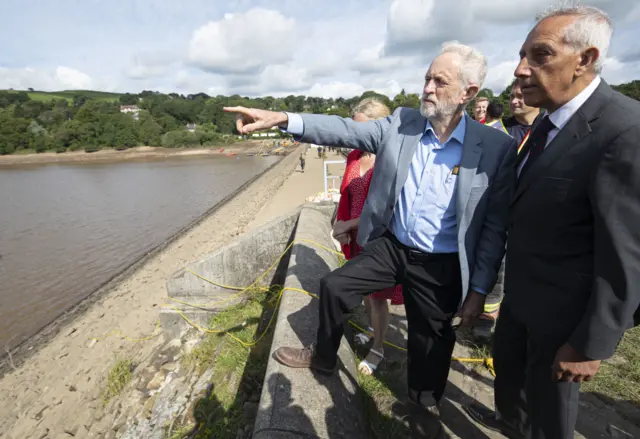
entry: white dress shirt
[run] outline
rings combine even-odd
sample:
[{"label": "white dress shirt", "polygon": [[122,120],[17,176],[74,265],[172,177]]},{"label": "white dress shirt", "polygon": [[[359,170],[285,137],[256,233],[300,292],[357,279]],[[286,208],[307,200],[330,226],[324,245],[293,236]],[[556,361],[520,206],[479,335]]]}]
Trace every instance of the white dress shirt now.
[{"label": "white dress shirt", "polygon": [[[550,131],[547,137],[545,148],[550,144],[560,131],[567,123],[571,118],[589,98],[595,92],[601,81],[600,76],[597,76],[589,85],[571,100],[555,111],[548,116],[555,128]],[[528,152],[527,155],[522,161],[518,169],[518,176],[528,158]]]}]

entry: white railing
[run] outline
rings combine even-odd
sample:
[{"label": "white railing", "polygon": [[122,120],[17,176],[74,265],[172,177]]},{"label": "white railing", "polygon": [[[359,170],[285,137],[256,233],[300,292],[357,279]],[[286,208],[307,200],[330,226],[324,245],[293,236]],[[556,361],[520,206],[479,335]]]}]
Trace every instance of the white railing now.
[{"label": "white railing", "polygon": [[324,161],[324,167],[323,165],[324,173],[324,196],[329,199],[329,189],[337,189],[339,193],[342,180],[342,175],[328,175],[328,165],[333,164],[344,164],[347,160],[340,160],[336,161]]}]

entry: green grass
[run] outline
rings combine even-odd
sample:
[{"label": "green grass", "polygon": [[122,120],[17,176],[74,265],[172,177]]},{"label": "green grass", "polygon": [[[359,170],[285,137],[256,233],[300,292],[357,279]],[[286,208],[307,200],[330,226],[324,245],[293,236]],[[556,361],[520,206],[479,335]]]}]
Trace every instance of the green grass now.
[{"label": "green grass", "polygon": [[124,359],[116,362],[116,364],[109,370],[107,378],[107,386],[103,394],[103,399],[105,404],[112,398],[118,395],[129,382],[132,377],[132,373],[134,366],[131,360]]},{"label": "green grass", "polygon": [[179,427],[181,428],[167,428],[164,439],[184,439],[188,437],[191,432],[191,428],[183,427]]},{"label": "green grass", "polygon": [[55,99],[65,99],[71,102],[76,94],[82,94],[91,98],[94,99],[109,101],[114,101],[118,100],[121,94],[117,93],[85,90],[66,90],[64,91],[49,92],[39,91],[28,91],[27,93],[32,100],[37,101],[49,101]]},{"label": "green grass", "polygon": [[612,361],[605,361],[593,381],[583,384],[582,391],[587,392],[597,392],[615,400],[621,400],[628,401],[640,406],[640,327],[636,327],[628,331],[623,338]]},{"label": "green grass", "polygon": [[[491,345],[485,344],[474,344],[470,349],[470,353],[469,358],[487,359],[492,358],[492,349]],[[464,363],[479,372],[481,370],[487,370],[486,364],[481,362],[473,362],[469,363]]]},{"label": "green grass", "polygon": [[[394,381],[396,382],[400,381],[404,382],[404,375],[398,371],[386,371],[382,370],[377,372],[377,376],[368,376],[358,373],[358,381],[364,396],[364,415],[366,420],[375,439],[402,439],[409,437],[410,431],[405,425],[393,416],[392,409],[393,404],[397,401],[393,392],[386,383]],[[358,364],[362,359],[357,359]]]},{"label": "green grass", "polygon": [[[254,347],[246,347],[225,334],[209,334],[184,360],[186,366],[202,371],[213,366],[214,372],[212,380],[213,390],[209,396],[200,400],[194,408],[194,416],[198,423],[194,439],[235,439],[238,430],[244,427],[244,415],[243,406],[250,396],[261,388],[270,350],[273,327],[269,327],[269,333]],[[213,317],[210,325],[210,329],[228,329],[233,336],[245,342],[251,342],[263,333],[282,289],[274,286],[268,291],[255,291],[249,294],[246,302],[229,308]]]}]

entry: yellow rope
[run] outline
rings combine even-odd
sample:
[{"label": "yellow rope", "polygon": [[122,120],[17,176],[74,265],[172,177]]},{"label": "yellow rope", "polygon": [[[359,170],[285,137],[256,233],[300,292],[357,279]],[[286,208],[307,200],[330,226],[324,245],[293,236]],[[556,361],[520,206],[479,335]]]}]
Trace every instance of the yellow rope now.
[{"label": "yellow rope", "polygon": [[265,329],[259,337],[249,342],[243,340],[230,333],[228,329],[212,329],[201,327],[187,317],[182,311],[171,305],[162,305],[174,310],[179,315],[188,323],[193,327],[205,333],[216,334],[225,334],[243,346],[247,348],[253,347],[262,340],[269,330],[277,313],[276,311],[279,305],[283,292],[288,289],[285,288],[279,292],[274,311]]},{"label": "yellow rope", "polygon": [[[223,300],[207,304],[195,304],[184,302],[178,299],[169,296],[168,299],[174,302],[189,306],[200,308],[212,308],[218,305],[231,301],[252,289],[270,272],[274,269],[291,247],[297,243],[305,242],[312,244],[333,254],[342,256],[342,253],[322,245],[314,241],[306,239],[298,239],[291,242],[285,249],[276,259],[270,267],[265,271],[250,285],[246,287],[225,285],[207,278],[199,274],[188,268],[185,268],[186,271],[194,275],[200,279],[215,286],[226,289],[239,291],[238,293]],[[260,287],[256,292],[265,291],[265,287]]]},{"label": "yellow rope", "polygon": [[[197,308],[211,308],[230,301],[239,297],[250,291],[255,292],[264,292],[269,290],[268,287],[255,287],[267,274],[273,270],[294,244],[303,242],[314,245],[336,255],[342,256],[342,253],[311,240],[305,239],[298,239],[291,242],[268,269],[261,274],[253,283],[246,287],[226,285],[216,282],[201,275],[188,268],[184,270],[204,281],[221,288],[238,291],[239,292],[225,299],[209,304],[194,304],[171,297],[167,298],[176,303]],[[285,287],[279,292],[273,313],[265,329],[259,337],[249,342],[242,340],[230,333],[228,329],[211,329],[202,327],[191,320],[180,310],[174,306],[167,304],[162,306],[172,309],[190,325],[201,332],[215,334],[225,334],[243,346],[249,348],[254,346],[262,340],[269,330],[273,322],[282,297],[285,291],[291,291],[306,294],[313,298],[318,299],[317,295],[302,289],[289,287]],[[476,363],[484,363],[494,377],[493,358],[466,358],[452,357],[452,361]],[[113,331],[101,338],[106,338],[112,335],[119,334],[124,338],[133,341],[144,341],[154,337],[160,325],[159,320],[152,336],[139,339],[133,339],[125,335],[119,330]],[[384,344],[406,353],[407,349],[384,340]],[[370,332],[365,330],[354,322],[349,320],[350,324],[359,330],[373,336]]]},{"label": "yellow rope", "polygon": [[157,335],[160,328],[160,320],[158,320],[155,328],[152,334],[149,336],[141,338],[132,338],[123,333],[119,330],[114,330],[101,337],[93,337],[90,339],[98,341],[103,340],[110,337],[114,335],[119,335],[123,338],[129,341],[134,342],[140,342],[149,340]]}]

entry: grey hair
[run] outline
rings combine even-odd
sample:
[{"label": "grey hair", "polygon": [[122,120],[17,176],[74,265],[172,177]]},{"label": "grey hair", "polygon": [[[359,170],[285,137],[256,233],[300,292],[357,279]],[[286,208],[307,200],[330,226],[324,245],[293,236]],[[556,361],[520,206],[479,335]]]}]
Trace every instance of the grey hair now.
[{"label": "grey hair", "polygon": [[597,8],[589,6],[572,5],[570,6],[565,3],[551,7],[536,17],[538,23],[548,18],[564,16],[575,16],[576,20],[565,28],[564,38],[565,42],[577,51],[581,51],[593,47],[599,50],[599,57],[594,65],[595,71],[599,74],[602,70],[604,62],[610,43],[613,32],[613,26],[610,17],[604,12]]},{"label": "grey hair", "polygon": [[479,51],[469,46],[461,44],[457,41],[449,41],[442,44],[441,54],[452,53],[458,55],[461,60],[461,79],[466,87],[472,84],[477,86],[481,89],[486,77],[488,68],[486,57]]}]

